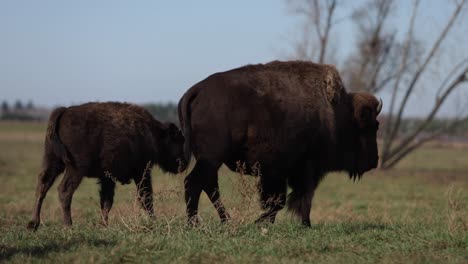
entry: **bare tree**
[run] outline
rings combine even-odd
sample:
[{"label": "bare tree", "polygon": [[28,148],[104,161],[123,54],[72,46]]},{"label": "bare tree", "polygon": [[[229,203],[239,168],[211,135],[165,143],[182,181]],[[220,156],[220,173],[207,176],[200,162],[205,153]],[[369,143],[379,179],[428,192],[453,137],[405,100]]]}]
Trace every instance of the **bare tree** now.
[{"label": "bare tree", "polygon": [[[386,24],[390,14],[394,8],[394,0],[371,0],[366,2],[363,6],[356,9],[353,13],[352,17],[357,29],[357,48],[356,53],[350,55],[347,60],[343,71],[347,84],[348,89],[355,91],[359,90],[363,90],[371,92],[377,92],[387,85],[395,76],[395,71],[392,65],[395,64],[397,56],[395,50],[399,47],[395,41],[396,30],[386,30]],[[390,55],[393,51],[393,56]]]},{"label": "bare tree", "polygon": [[[411,47],[414,31],[414,24],[417,17],[417,11],[419,4],[419,0],[415,0],[412,15],[406,40],[398,72],[393,87],[392,94],[386,127],[383,137],[383,145],[381,157],[381,168],[386,169],[394,166],[409,153],[446,130],[451,129],[466,118],[455,118],[452,123],[435,132],[427,133],[424,137],[422,134],[436,115],[450,94],[454,92],[460,86],[468,81],[468,58],[462,58],[447,75],[445,79],[441,84],[438,90],[438,95],[435,99],[434,105],[421,123],[409,133],[402,138],[398,138],[398,134],[403,118],[403,114],[408,105],[408,101],[414,92],[423,74],[434,61],[434,56],[443,56],[437,53],[441,45],[447,38],[449,32],[453,27],[456,20],[460,17],[463,7],[466,6],[466,0],[456,1],[454,9],[447,21],[443,29],[439,34],[420,64],[412,74],[408,85],[401,84],[402,77],[408,70],[408,55]],[[403,91],[401,102],[397,102],[397,93]]]},{"label": "bare tree", "polygon": [[[432,32],[436,37],[434,43],[416,41],[416,25],[420,0],[413,0],[413,9],[406,29],[398,28],[389,28],[387,24],[394,8],[394,0],[368,0],[366,5],[355,10],[351,16],[357,27],[357,49],[348,58],[345,64],[344,75],[349,90],[366,90],[374,93],[385,90],[391,94],[391,98],[388,103],[389,109],[383,130],[383,142],[381,150],[380,167],[384,169],[393,167],[403,158],[426,142],[449,130],[453,129],[468,118],[459,115],[449,123],[437,130],[428,130],[429,126],[449,96],[462,85],[468,83],[468,58],[460,58],[452,64],[453,69],[444,76],[442,70],[437,71],[445,80],[440,84],[434,104],[423,120],[404,134],[400,133],[404,114],[408,107],[408,102],[410,98],[415,96],[415,91],[423,87],[424,83],[421,77],[432,67],[437,68],[438,64],[437,59],[444,59],[448,54],[438,52],[442,43],[447,41],[450,32],[462,15],[462,11],[468,0],[455,0],[447,3],[455,6],[440,32]],[[296,55],[303,59],[309,59],[322,63],[327,61],[330,33],[339,20],[334,18],[336,9],[338,4],[336,0],[286,0],[293,12],[304,17],[308,23],[304,30],[304,36],[303,41],[297,42]],[[403,40],[397,40],[397,30],[406,30],[406,35]],[[432,85],[437,83],[433,80]]]},{"label": "bare tree", "polygon": [[337,0],[287,0],[289,6],[292,12],[297,15],[303,16],[306,20],[303,30],[303,35],[300,41],[295,44],[295,55],[301,59],[307,59],[315,61],[319,63],[324,63],[327,59],[327,49],[329,45],[330,33],[332,31],[332,27],[336,24],[334,17],[337,6]]}]

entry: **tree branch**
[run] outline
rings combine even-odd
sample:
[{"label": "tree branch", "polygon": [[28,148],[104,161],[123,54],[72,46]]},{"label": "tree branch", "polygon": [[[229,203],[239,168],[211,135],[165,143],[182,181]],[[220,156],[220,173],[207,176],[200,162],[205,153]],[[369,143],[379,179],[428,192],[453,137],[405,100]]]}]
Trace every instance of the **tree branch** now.
[{"label": "tree branch", "polygon": [[427,126],[434,118],[436,114],[444,102],[447,98],[454,90],[457,87],[468,80],[466,76],[468,73],[468,65],[460,74],[451,84],[444,92],[441,97],[437,98],[435,103],[431,111],[426,118],[411,134],[401,141],[399,145],[388,154],[387,159],[391,159],[397,155],[405,149],[407,145],[411,143],[418,135],[418,134],[424,130]]},{"label": "tree branch", "polygon": [[386,160],[394,139],[394,136],[392,132],[393,119],[393,115],[395,103],[399,85],[403,75],[403,73],[406,69],[408,64],[407,63],[409,52],[413,36],[414,25],[416,17],[419,4],[420,0],[415,0],[411,17],[410,22],[407,38],[404,45],[403,52],[402,61],[399,69],[397,73],[396,80],[394,84],[390,105],[389,116],[388,115],[387,125],[384,134],[384,142],[382,154],[382,161],[384,162]]},{"label": "tree branch", "polygon": [[405,149],[399,153],[399,155],[393,157],[389,157],[388,161],[386,163],[382,164],[382,168],[385,169],[390,168],[397,164],[401,159],[422,145],[422,144],[435,138],[443,133],[443,130],[438,131],[438,132],[426,137],[426,138],[418,140],[417,142],[409,146],[406,146],[406,149]]},{"label": "tree branch", "polygon": [[397,117],[395,121],[395,124],[390,135],[389,141],[393,141],[400,126],[403,113],[406,108],[406,105],[410,97],[415,86],[421,75],[426,69],[427,66],[432,59],[439,48],[442,42],[445,38],[452,27],[456,19],[460,13],[464,4],[465,4],[466,0],[463,0],[459,3],[458,3],[455,10],[444,29],[439,36],[436,41],[431,50],[427,56],[424,62],[416,72],[413,77],[407,89],[400,106]]},{"label": "tree branch", "polygon": [[[378,61],[376,66],[375,64],[375,68],[371,78],[371,81],[369,83],[370,86],[367,90],[373,93],[377,92],[382,88],[385,83],[385,82],[379,84],[381,85],[377,85],[377,79],[379,76],[382,69],[382,68],[387,60],[388,56],[390,53],[390,48],[385,48],[385,49],[379,60],[377,57]],[[391,37],[388,46],[393,46],[395,34],[394,33]]]},{"label": "tree branch", "polygon": [[381,167],[384,169],[390,168],[397,164],[400,160],[423,144],[441,135],[445,132],[449,131],[455,128],[468,120],[468,116],[464,118],[455,120],[444,128],[442,128],[428,136],[425,137],[410,145],[408,145],[397,155],[389,159],[388,163],[386,163]]},{"label": "tree branch", "polygon": [[319,63],[324,63],[329,34],[331,28],[333,15],[336,5],[336,0],[331,0],[331,1],[327,7],[327,19],[323,37],[320,39],[321,43],[321,51],[319,59]]}]

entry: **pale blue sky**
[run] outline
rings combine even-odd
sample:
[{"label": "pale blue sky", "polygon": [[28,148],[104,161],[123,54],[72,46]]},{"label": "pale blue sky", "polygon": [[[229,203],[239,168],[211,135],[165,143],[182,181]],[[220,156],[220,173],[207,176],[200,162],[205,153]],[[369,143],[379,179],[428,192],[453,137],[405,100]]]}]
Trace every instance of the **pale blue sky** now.
[{"label": "pale blue sky", "polygon": [[[37,104],[51,106],[78,103],[94,100],[105,101],[110,100],[127,101],[135,103],[177,101],[190,86],[212,73],[251,63],[267,62],[276,59],[287,59],[287,55],[291,53],[292,39],[297,36],[300,19],[289,14],[285,0],[234,1],[127,1],[123,0],[93,1],[88,0],[72,1],[50,0],[35,1],[15,0],[1,0],[0,8],[0,100],[7,100],[12,103],[17,99],[32,100]],[[443,0],[422,1],[424,5],[421,31],[424,38],[431,38],[431,33],[437,29],[438,23],[450,10]],[[342,23],[333,34],[335,41],[340,44],[337,52],[340,60],[353,46],[353,27],[348,23]],[[396,26],[404,23],[408,17],[409,1],[402,0],[399,4]],[[345,10],[340,10],[343,14],[354,7],[357,2],[346,1]]]}]

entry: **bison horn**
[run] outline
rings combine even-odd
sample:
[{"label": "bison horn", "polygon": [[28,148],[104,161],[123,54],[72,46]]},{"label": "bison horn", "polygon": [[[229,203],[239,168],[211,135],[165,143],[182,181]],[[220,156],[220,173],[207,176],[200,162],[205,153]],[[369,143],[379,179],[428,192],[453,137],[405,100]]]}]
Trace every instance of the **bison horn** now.
[{"label": "bison horn", "polygon": [[383,106],[383,102],[381,98],[379,98],[379,103],[376,110],[377,112],[377,116],[381,111]]}]

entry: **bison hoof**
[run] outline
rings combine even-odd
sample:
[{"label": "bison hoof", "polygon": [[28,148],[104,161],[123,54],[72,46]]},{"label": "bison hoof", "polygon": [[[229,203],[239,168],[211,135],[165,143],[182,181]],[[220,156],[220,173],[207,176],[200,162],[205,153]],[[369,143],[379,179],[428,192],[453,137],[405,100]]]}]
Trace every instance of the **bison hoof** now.
[{"label": "bison hoof", "polygon": [[230,215],[226,213],[221,217],[221,223],[224,224],[229,223],[231,219]]},{"label": "bison hoof", "polygon": [[28,231],[29,230],[36,231],[38,228],[40,223],[36,221],[30,221],[27,226]]},{"label": "bison hoof", "polygon": [[231,218],[224,218],[222,219],[221,220],[221,224],[229,224],[227,223],[231,222]]},{"label": "bison hoof", "polygon": [[276,217],[274,216],[269,215],[265,214],[261,215],[256,221],[255,219],[255,224],[269,223],[274,224],[275,222]]},{"label": "bison hoof", "polygon": [[303,220],[302,223],[303,226],[311,228],[309,227],[312,227],[310,220]]},{"label": "bison hoof", "polygon": [[187,224],[191,227],[195,227],[199,225],[199,219],[197,215],[191,217],[190,218],[189,216]]}]

